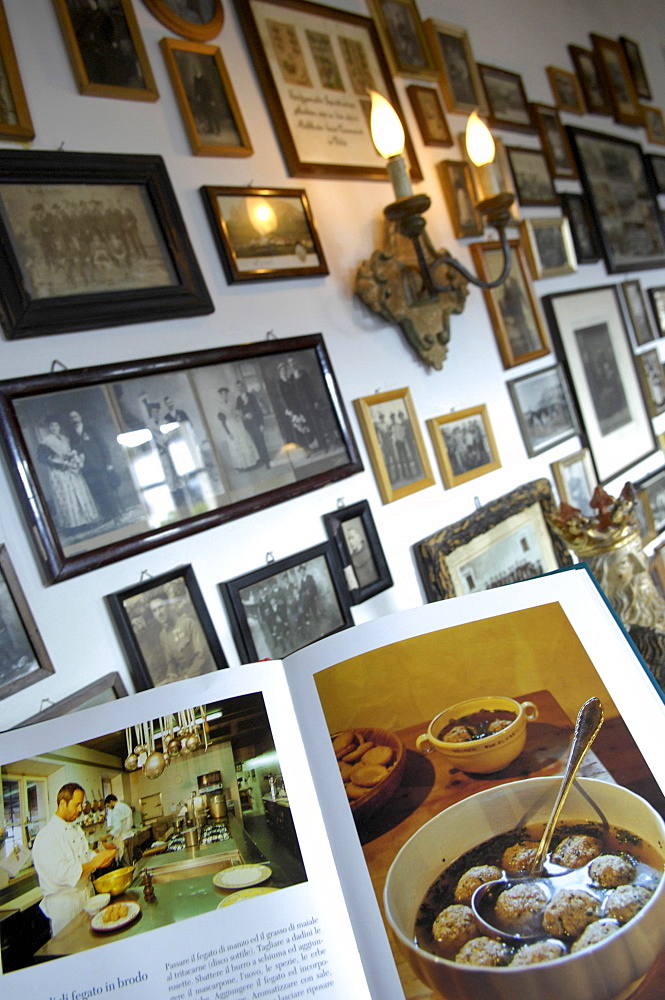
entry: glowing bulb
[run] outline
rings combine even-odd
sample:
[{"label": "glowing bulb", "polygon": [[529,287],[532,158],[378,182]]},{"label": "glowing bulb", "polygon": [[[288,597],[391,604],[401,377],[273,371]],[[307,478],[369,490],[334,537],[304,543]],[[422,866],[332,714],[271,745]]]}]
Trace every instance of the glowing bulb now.
[{"label": "glowing bulb", "polygon": [[398,116],[389,102],[381,94],[370,90],[371,100],[370,125],[372,140],[379,154],[386,159],[400,155],[404,149],[405,136],[403,127]]},{"label": "glowing bulb", "polygon": [[494,160],[495,152],[495,144],[490,131],[478,116],[477,112],[473,111],[469,117],[467,125],[465,141],[468,155],[475,166],[480,167],[490,163]]},{"label": "glowing bulb", "polygon": [[266,200],[261,198],[247,198],[247,209],[251,223],[254,228],[260,235],[267,236],[277,228],[277,218],[274,210]]}]

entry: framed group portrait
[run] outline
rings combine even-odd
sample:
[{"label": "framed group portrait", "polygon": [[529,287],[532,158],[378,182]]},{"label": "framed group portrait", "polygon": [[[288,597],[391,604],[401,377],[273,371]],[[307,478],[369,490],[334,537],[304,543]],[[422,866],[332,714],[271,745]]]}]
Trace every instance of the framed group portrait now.
[{"label": "framed group portrait", "polygon": [[5,545],[0,544],[0,700],[44,679],[54,673],[54,668],[28,604]]},{"label": "framed group portrait", "polygon": [[341,505],[334,511],[323,515],[324,526],[331,541],[336,545],[351,605],[359,604],[392,586],[393,582],[368,501],[363,500],[348,506]]},{"label": "framed group portrait", "polygon": [[528,456],[533,457],[578,434],[580,430],[571,394],[561,365],[554,365],[508,382],[508,388]]},{"label": "framed group portrait", "polygon": [[451,488],[501,467],[501,463],[486,405],[482,404],[478,406],[456,411],[427,420],[445,487]]},{"label": "framed group portrait", "polygon": [[0,0],[0,139],[23,142],[33,140],[35,133],[8,24],[2,0]]}]

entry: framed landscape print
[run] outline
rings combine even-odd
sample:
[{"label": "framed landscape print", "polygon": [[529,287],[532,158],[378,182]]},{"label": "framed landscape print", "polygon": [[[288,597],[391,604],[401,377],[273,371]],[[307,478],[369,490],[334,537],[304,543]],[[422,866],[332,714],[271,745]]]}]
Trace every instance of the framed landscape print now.
[{"label": "framed landscape print", "polygon": [[580,510],[582,514],[588,517],[594,516],[594,511],[590,504],[597,483],[590,453],[586,447],[550,465],[561,502]]},{"label": "framed landscape print", "polygon": [[475,207],[473,191],[473,185],[469,164],[463,161],[443,160],[438,164],[437,169],[440,177],[447,206],[454,233],[457,238],[480,236],[484,233],[483,221]]},{"label": "framed landscape print", "polygon": [[649,319],[641,284],[638,278],[620,283],[622,289],[627,310],[637,345],[641,346],[655,339],[656,335]]},{"label": "framed landscape print", "polygon": [[624,50],[620,42],[591,32],[590,37],[598,59],[606,90],[609,95],[614,118],[618,123],[626,125],[642,125],[642,120],[639,108],[639,99]]},{"label": "framed landscape print", "polygon": [[488,108],[489,124],[493,127],[532,132],[534,128],[529,104],[520,75],[506,70],[484,64],[477,64],[484,89]]},{"label": "framed landscape print", "polygon": [[249,156],[253,151],[247,130],[220,49],[215,46],[162,37],[160,44],[186,130],[192,152],[196,155],[217,156]]},{"label": "framed landscape print", "polygon": [[659,337],[665,337],[665,286],[661,287],[652,287],[647,290]]},{"label": "framed landscape print", "polygon": [[645,397],[650,414],[654,417],[665,411],[665,375],[657,348],[654,347],[639,354],[636,359]]},{"label": "framed landscape print", "polygon": [[415,115],[424,145],[447,147],[454,145],[437,91],[432,87],[413,84],[408,86],[406,90]]},{"label": "framed landscape print", "polygon": [[301,189],[267,189],[206,186],[201,190],[227,279],[229,283],[328,274],[328,269],[305,191]]},{"label": "framed landscape print", "polygon": [[584,114],[584,108],[581,90],[577,78],[574,73],[558,67],[548,66],[546,72],[557,109],[577,114]]},{"label": "framed landscape print", "polygon": [[419,78],[436,78],[437,72],[427,42],[415,0],[369,0],[369,6],[378,29],[391,70],[393,74]]},{"label": "framed landscape print", "polygon": [[5,150],[0,152],[0,319],[7,339],[82,330],[208,313],[214,308],[193,252],[166,168],[161,156]]},{"label": "framed landscape print", "polygon": [[577,264],[570,227],[566,217],[530,217],[522,221],[521,228],[523,241],[532,275],[536,279],[559,276],[577,271]]},{"label": "framed landscape print", "polygon": [[569,222],[577,264],[592,263],[600,260],[602,255],[601,248],[596,233],[588,202],[584,195],[572,192],[561,192],[559,195],[563,211]]},{"label": "framed landscape print", "polygon": [[54,673],[54,669],[17,577],[5,546],[0,543],[0,701]]},{"label": "framed landscape print", "polygon": [[652,94],[638,43],[622,35],[619,40],[625,54],[628,66],[638,97],[644,100],[652,100]]},{"label": "framed landscape print", "polygon": [[51,584],[297,496],[361,471],[362,466],[321,336],[316,334],[113,365],[75,369],[0,382],[0,439],[45,579]]},{"label": "framed landscape print", "polygon": [[561,365],[556,365],[513,380],[507,383],[528,456],[532,457],[580,433],[575,409]]},{"label": "framed landscape print", "polygon": [[594,132],[568,127],[568,132],[584,189],[590,204],[594,225],[598,233],[607,269],[611,273],[663,266],[665,262],[665,230],[655,191],[642,149],[637,143]]},{"label": "framed landscape print", "polygon": [[135,686],[140,690],[202,675],[228,666],[191,566],[181,566],[174,570],[150,578],[105,597],[128,658]]},{"label": "framed landscape print", "polygon": [[323,637],[349,627],[353,624],[348,593],[335,546],[329,541],[277,561],[271,562],[259,569],[219,584],[241,662],[245,663],[265,659],[279,659]]},{"label": "framed landscape print", "polygon": [[104,5],[84,3],[79,0],[55,0],[56,11],[76,81],[81,95],[149,101],[156,101],[159,95],[130,0],[106,0]]},{"label": "framed landscape print", "polygon": [[389,503],[434,484],[434,479],[420,431],[416,414],[408,387],[354,400],[354,404],[383,502]]},{"label": "framed landscape print", "polygon": [[171,31],[193,41],[207,41],[218,35],[222,28],[224,19],[222,0],[196,0],[196,3],[184,3],[180,0],[144,0],[145,5],[158,20]]},{"label": "framed landscape print", "polygon": [[522,147],[515,147],[507,146],[506,150],[513,175],[518,198],[522,206],[547,206],[559,204],[559,197],[554,187],[547,159],[541,150]]},{"label": "framed landscape print", "polygon": [[0,139],[24,142],[33,140],[35,133],[20,74],[19,68],[2,0],[0,0]]},{"label": "framed landscape print", "polygon": [[487,114],[487,107],[482,83],[472,51],[467,32],[462,28],[432,19],[427,19],[424,24],[427,37],[439,74],[439,79],[447,109],[451,112],[469,114],[476,109],[482,114]]},{"label": "framed landscape print", "polygon": [[[483,291],[504,367],[510,368],[550,353],[545,329],[519,240],[509,240],[512,258],[510,270],[506,281],[496,288]],[[499,241],[488,241],[470,244],[471,253],[479,276],[486,281],[496,280],[502,272],[503,255]]]},{"label": "framed landscape print", "polygon": [[445,487],[451,488],[501,467],[501,464],[486,405],[478,406],[432,418],[427,421]]},{"label": "framed landscape print", "polygon": [[590,449],[599,482],[604,483],[618,476],[656,449],[651,421],[641,388],[620,305],[618,289],[612,285],[547,296],[543,299],[558,357],[564,364],[580,416],[586,444]]},{"label": "framed landscape print", "polygon": [[534,122],[537,129],[550,174],[553,178],[574,179],[578,176],[567,135],[561,123],[558,112],[555,107],[543,104],[532,103],[531,107]]},{"label": "framed landscape print", "polygon": [[392,586],[393,582],[369,505],[365,499],[349,506],[341,506],[332,512],[322,516],[328,536],[337,548],[351,605],[359,604]]},{"label": "framed landscape print", "polygon": [[427,537],[413,546],[427,601],[431,602],[472,593],[541,575],[572,563],[572,558],[565,544],[549,529],[544,513],[555,513],[556,507],[549,480],[543,478],[523,485],[476,510],[467,517]]},{"label": "framed landscape print", "polygon": [[596,52],[576,45],[569,45],[568,49],[573,62],[584,98],[587,111],[592,114],[612,115],[612,105],[608,95]]},{"label": "framed landscape print", "polygon": [[[289,172],[293,176],[388,178],[386,163],[372,143],[369,121],[370,90],[378,91],[388,100],[404,123],[397,94],[373,19],[306,0],[235,0],[236,10]],[[405,126],[405,147],[412,180],[422,180],[422,175],[408,131]],[[302,112],[304,101],[310,110],[305,117]],[[394,0],[393,8],[405,6]],[[338,117],[341,105],[345,115]],[[314,120],[322,127],[311,127]]]}]

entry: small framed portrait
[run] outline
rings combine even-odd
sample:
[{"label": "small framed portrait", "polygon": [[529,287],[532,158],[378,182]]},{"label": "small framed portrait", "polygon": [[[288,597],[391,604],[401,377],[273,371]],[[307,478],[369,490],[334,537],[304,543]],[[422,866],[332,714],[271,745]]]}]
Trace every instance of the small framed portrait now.
[{"label": "small framed portrait", "polygon": [[528,456],[533,457],[578,434],[579,428],[575,409],[562,367],[558,364],[511,381],[507,384]]},{"label": "small framed portrait", "polygon": [[[507,280],[501,286],[483,291],[497,342],[505,368],[510,368],[548,354],[550,350],[544,325],[519,240],[509,240],[512,258]],[[503,256],[501,245],[497,240],[470,244],[470,248],[479,276],[486,281],[496,280],[502,272]]]},{"label": "small framed portrait", "polygon": [[641,284],[639,279],[631,279],[621,283],[625,303],[636,345],[641,346],[655,339],[656,335],[648,314]]},{"label": "small framed portrait", "polygon": [[546,71],[557,109],[581,115],[585,111],[581,89],[577,77],[573,72],[555,66],[547,66]]},{"label": "small framed portrait", "polygon": [[383,503],[389,503],[434,484],[434,480],[415,412],[409,389],[403,388],[353,400]]},{"label": "small framed portrait", "polygon": [[660,287],[652,287],[647,290],[659,337],[665,336],[665,286]]},{"label": "small framed portrait", "polygon": [[478,406],[432,418],[427,421],[445,487],[451,488],[501,467],[501,463],[489,418],[487,407],[483,404]]},{"label": "small framed portrait", "polygon": [[605,84],[596,52],[576,45],[569,45],[568,48],[584,98],[587,111],[592,114],[607,115],[612,115],[612,105]]},{"label": "small framed portrait", "polygon": [[455,235],[458,238],[481,236],[484,231],[482,219],[475,207],[471,171],[467,162],[454,160],[443,160],[438,164],[437,168],[441,181],[445,199]]},{"label": "small framed portrait", "polygon": [[541,150],[532,148],[507,146],[506,150],[513,175],[518,198],[522,206],[542,206],[559,205],[559,196],[554,187],[546,156]]},{"label": "small framed portrait", "polygon": [[106,596],[107,604],[126,653],[135,685],[141,690],[201,675],[229,667],[201,593],[192,567],[188,565],[142,581],[135,585]]},{"label": "small framed portrait", "polygon": [[353,625],[348,592],[335,546],[329,541],[277,561],[271,562],[259,569],[219,584],[241,662],[252,662],[262,659],[279,659],[324,637]]},{"label": "small framed portrait", "polygon": [[509,71],[485,64],[478,64],[478,68],[486,96],[490,125],[496,128],[533,132],[534,128],[529,101],[520,75]]},{"label": "small framed portrait", "polygon": [[218,35],[222,28],[224,19],[222,0],[198,0],[194,3],[177,0],[144,0],[146,6],[151,12],[166,28],[183,37],[193,41],[207,41]]},{"label": "small framed portrait", "polygon": [[438,93],[433,87],[413,84],[408,86],[406,90],[418,124],[423,142],[427,146],[449,147],[454,144],[452,139]]},{"label": "small framed portrait", "polygon": [[567,135],[561,123],[557,109],[549,105],[534,103],[531,105],[534,122],[540,137],[542,148],[546,158],[550,174],[553,178],[574,179],[578,176],[577,168],[574,161]]},{"label": "small framed portrait", "polygon": [[5,546],[0,543],[0,701],[54,673],[54,669],[16,574]]},{"label": "small framed portrait", "polygon": [[328,268],[305,191],[301,189],[278,189],[205,186],[201,190],[228,283],[328,274]]},{"label": "small framed portrait", "polygon": [[393,75],[405,75],[410,77],[436,79],[437,71],[432,58],[415,0],[369,0],[369,6],[383,44],[384,50]]},{"label": "small framed portrait", "polygon": [[73,694],[53,704],[47,705],[44,709],[19,723],[20,727],[30,725],[109,702],[127,696],[128,692],[119,672],[111,672],[78,690]]},{"label": "small framed portrait", "polygon": [[665,465],[659,469],[645,476],[634,484],[636,494],[643,506],[648,526],[647,541],[651,541],[665,530]]},{"label": "small framed portrait", "polygon": [[625,54],[628,66],[638,97],[649,102],[652,98],[652,94],[639,46],[637,42],[624,36],[620,36],[619,41]]},{"label": "small framed portrait", "polygon": [[0,139],[23,142],[33,140],[35,133],[24,90],[17,60],[2,0],[0,0]]},{"label": "small framed portrait", "polygon": [[592,32],[590,36],[597,57],[606,90],[609,95],[614,118],[620,124],[638,126],[642,124],[642,116],[639,105],[639,99],[624,49],[619,41]]},{"label": "small framed portrait", "polygon": [[574,273],[577,269],[577,264],[570,227],[566,217],[530,217],[521,222],[521,233],[533,279],[553,277]]},{"label": "small framed portrait", "polygon": [[648,141],[655,144],[661,145],[665,145],[665,121],[663,117],[663,112],[658,108],[642,104],[640,106],[643,116],[644,124]]},{"label": "small framed portrait", "polygon": [[568,220],[570,227],[576,259],[579,264],[596,262],[601,259],[602,252],[593,222],[591,212],[587,200],[584,195],[572,192],[561,192],[559,196],[564,214]]},{"label": "small framed portrait", "polygon": [[657,348],[654,347],[637,355],[637,366],[650,415],[654,417],[665,411],[665,375]]},{"label": "small framed portrait", "polygon": [[597,482],[590,452],[586,447],[550,465],[560,500],[579,510],[586,516],[591,516],[595,513],[590,504]]},{"label": "small framed portrait", "polygon": [[647,156],[647,160],[654,183],[657,194],[665,194],[665,155],[651,154]]},{"label": "small framed portrait", "polygon": [[349,506],[340,506],[333,512],[323,515],[324,524],[329,537],[337,547],[351,604],[356,605],[391,587],[393,582],[374,521],[368,501],[363,500]]},{"label": "small framed portrait", "polygon": [[189,140],[191,150],[195,155],[248,157],[253,151],[249,136],[220,49],[216,46],[164,37],[160,44]]},{"label": "small framed portrait", "polygon": [[484,91],[467,33],[463,28],[428,18],[424,24],[426,33],[435,62],[439,72],[439,80],[447,109],[451,112],[468,114],[477,109],[482,114],[488,114]]}]

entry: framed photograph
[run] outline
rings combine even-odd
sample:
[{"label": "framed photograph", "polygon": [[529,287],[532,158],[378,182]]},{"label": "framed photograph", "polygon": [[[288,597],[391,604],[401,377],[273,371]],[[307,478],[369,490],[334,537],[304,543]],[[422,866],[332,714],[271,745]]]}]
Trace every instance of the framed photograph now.
[{"label": "framed photograph", "polygon": [[475,110],[484,115],[488,112],[483,86],[471,48],[467,32],[463,28],[431,19],[424,21],[425,30],[438,72],[440,84],[448,112],[469,114]]},{"label": "framed photograph", "polygon": [[217,46],[166,38],[161,39],[160,44],[186,130],[192,152],[196,155],[219,156],[249,156],[254,151],[220,50]]},{"label": "framed photograph", "polygon": [[[483,291],[504,368],[510,368],[548,354],[550,350],[545,329],[519,240],[509,240],[512,257],[511,267],[506,281],[496,288]],[[470,247],[478,275],[485,281],[495,280],[501,275],[503,260],[501,246],[498,241],[472,243]]]},{"label": "framed photograph", "polygon": [[662,543],[656,547],[649,563],[649,573],[661,597],[665,599],[665,543]]},{"label": "framed photograph", "polygon": [[17,577],[5,546],[0,543],[0,701],[54,673],[54,669]]},{"label": "framed photograph", "polygon": [[651,541],[665,529],[665,465],[659,469],[647,475],[634,484],[636,494],[642,504],[646,517],[648,528],[647,542]]},{"label": "framed photograph", "polygon": [[414,550],[427,601],[431,602],[463,595],[538,576],[573,563],[566,545],[549,529],[544,513],[555,513],[556,507],[549,480],[543,478],[523,485],[476,510],[472,514],[416,543]]},{"label": "framed photograph", "polygon": [[559,195],[563,211],[569,223],[576,257],[578,264],[598,262],[601,258],[602,252],[597,236],[588,202],[584,195],[571,192],[561,192]]},{"label": "framed photograph", "polygon": [[0,382],[0,439],[46,582],[56,582],[292,498],[363,470],[321,334],[315,334],[114,365],[69,370]]},{"label": "framed photograph", "polygon": [[310,209],[305,191],[301,189],[271,189],[205,186],[201,190],[228,283],[328,274],[328,268]]},{"label": "framed photograph", "polygon": [[12,40],[2,0],[0,0],[0,139],[21,142],[27,142],[34,139],[35,133],[23,86]]},{"label": "framed photograph", "polygon": [[665,155],[651,154],[647,156],[647,163],[649,164],[653,178],[655,187],[657,194],[665,194]]},{"label": "framed photograph", "polygon": [[611,285],[546,296],[543,300],[559,360],[563,363],[573,392],[583,431],[583,444],[590,449],[599,482],[604,483],[618,476],[655,450],[652,424],[641,389],[616,287]]},{"label": "framed photograph", "polygon": [[578,434],[579,427],[573,401],[561,365],[553,365],[507,383],[528,456],[533,457]]},{"label": "framed photograph", "polygon": [[[388,100],[404,123],[399,101],[377,30],[372,19],[306,0],[235,0],[235,6],[289,172],[293,176],[388,178],[386,163],[377,151],[371,139],[369,90],[378,91]],[[422,180],[422,175],[408,131],[405,125],[405,146],[412,180]],[[317,127],[303,127],[301,94],[307,94],[311,120],[316,115]],[[410,6],[396,1],[389,5],[394,10],[408,10]],[[345,109],[340,117],[339,106]]]},{"label": "framed photograph", "polygon": [[5,336],[10,339],[75,331],[208,313],[214,308],[185,229],[184,223],[161,156],[64,152],[3,150],[0,154],[0,314]]},{"label": "framed photograph", "polygon": [[432,418],[427,421],[445,487],[451,488],[501,467],[501,464],[486,405],[482,405]]},{"label": "framed photograph", "polygon": [[568,49],[576,71],[578,81],[582,91],[587,111],[592,114],[612,115],[612,106],[596,52],[576,45],[569,45]]},{"label": "framed photograph", "polygon": [[656,335],[649,319],[641,284],[639,279],[632,279],[621,283],[625,303],[637,346],[641,346],[654,340]]},{"label": "framed photograph", "polygon": [[513,175],[518,198],[522,206],[546,206],[559,204],[559,196],[554,187],[546,156],[541,150],[532,148],[507,146],[506,150]]},{"label": "framed photograph", "polygon": [[637,359],[638,370],[642,383],[643,389],[650,415],[654,417],[665,411],[665,375],[658,351],[655,347],[638,354]]},{"label": "framed photograph", "polygon": [[127,656],[136,688],[141,690],[208,673],[228,666],[201,593],[192,567],[188,565],[144,580],[135,585],[106,596],[108,606]]},{"label": "framed photograph", "polygon": [[56,11],[79,92],[84,95],[120,99],[155,101],[159,95],[130,0],[106,0],[103,6],[77,0],[55,0]]},{"label": "framed photograph", "polygon": [[434,484],[434,480],[422,437],[409,389],[403,388],[353,400],[383,503],[389,503]]},{"label": "framed photograph", "polygon": [[113,672],[105,675],[71,695],[57,702],[48,705],[34,715],[22,721],[17,728],[30,725],[109,702],[127,696],[128,692],[119,673]]},{"label": "framed photograph", "polygon": [[241,662],[252,662],[262,659],[279,659],[317,640],[353,625],[348,592],[335,545],[328,541],[278,561],[271,562],[257,570],[219,584]]},{"label": "framed photograph", "polygon": [[550,174],[553,178],[576,179],[578,174],[566,132],[561,123],[557,109],[549,105],[532,103],[531,107],[534,123],[537,129]]},{"label": "framed photograph", "polygon": [[632,80],[638,97],[644,100],[652,100],[652,94],[638,43],[622,35],[619,40],[624,52]]},{"label": "framed photograph", "polygon": [[583,115],[585,111],[581,89],[576,74],[568,70],[552,66],[546,66],[546,72],[552,92],[554,101],[557,109],[577,114]]},{"label": "framed photograph", "polygon": [[421,135],[424,144],[428,146],[449,147],[453,145],[453,141],[437,91],[432,87],[414,84],[408,85],[406,89]]},{"label": "framed photograph", "polygon": [[655,144],[661,145],[665,145],[665,121],[663,117],[663,112],[658,108],[646,105],[640,105],[648,141]]},{"label": "framed photograph", "polygon": [[586,447],[550,465],[560,500],[579,510],[586,516],[590,517],[596,514],[590,504],[597,483],[590,453]]},{"label": "framed photograph", "polygon": [[350,599],[352,605],[358,604],[393,586],[393,582],[374,521],[368,501],[364,500],[348,506],[342,506],[322,517],[329,538],[336,545]]},{"label": "framed photograph", "polygon": [[442,160],[437,167],[454,233],[457,238],[471,237],[483,235],[484,229],[482,218],[476,209],[470,168],[467,162],[452,160]]},{"label": "framed photograph", "polygon": [[598,233],[607,269],[611,273],[664,266],[665,262],[665,227],[657,201],[656,192],[641,147],[636,143],[611,136],[570,127],[567,129],[582,181],[591,209],[595,228]]},{"label": "framed photograph", "polygon": [[661,287],[654,287],[647,290],[659,337],[665,337],[665,286]]},{"label": "framed photograph", "polygon": [[419,78],[436,78],[437,72],[427,41],[415,0],[369,0],[369,6],[380,35],[392,74]]},{"label": "framed photograph", "polygon": [[566,217],[531,217],[522,221],[521,228],[523,241],[532,276],[537,279],[573,273],[577,270],[577,264],[570,227]]},{"label": "framed photograph", "polygon": [[606,91],[609,95],[614,118],[619,124],[638,126],[642,124],[642,118],[639,107],[639,100],[624,50],[620,42],[591,32],[590,37],[597,56]]},{"label": "framed photograph", "polygon": [[144,0],[145,5],[156,18],[166,27],[173,32],[193,41],[202,42],[207,41],[217,36],[222,29],[224,18],[222,0],[199,0],[195,3],[184,3],[180,0]]},{"label": "framed photograph", "polygon": [[484,88],[488,110],[489,123],[491,127],[533,132],[534,129],[530,106],[520,75],[509,71],[485,64],[478,64],[478,69]]}]

